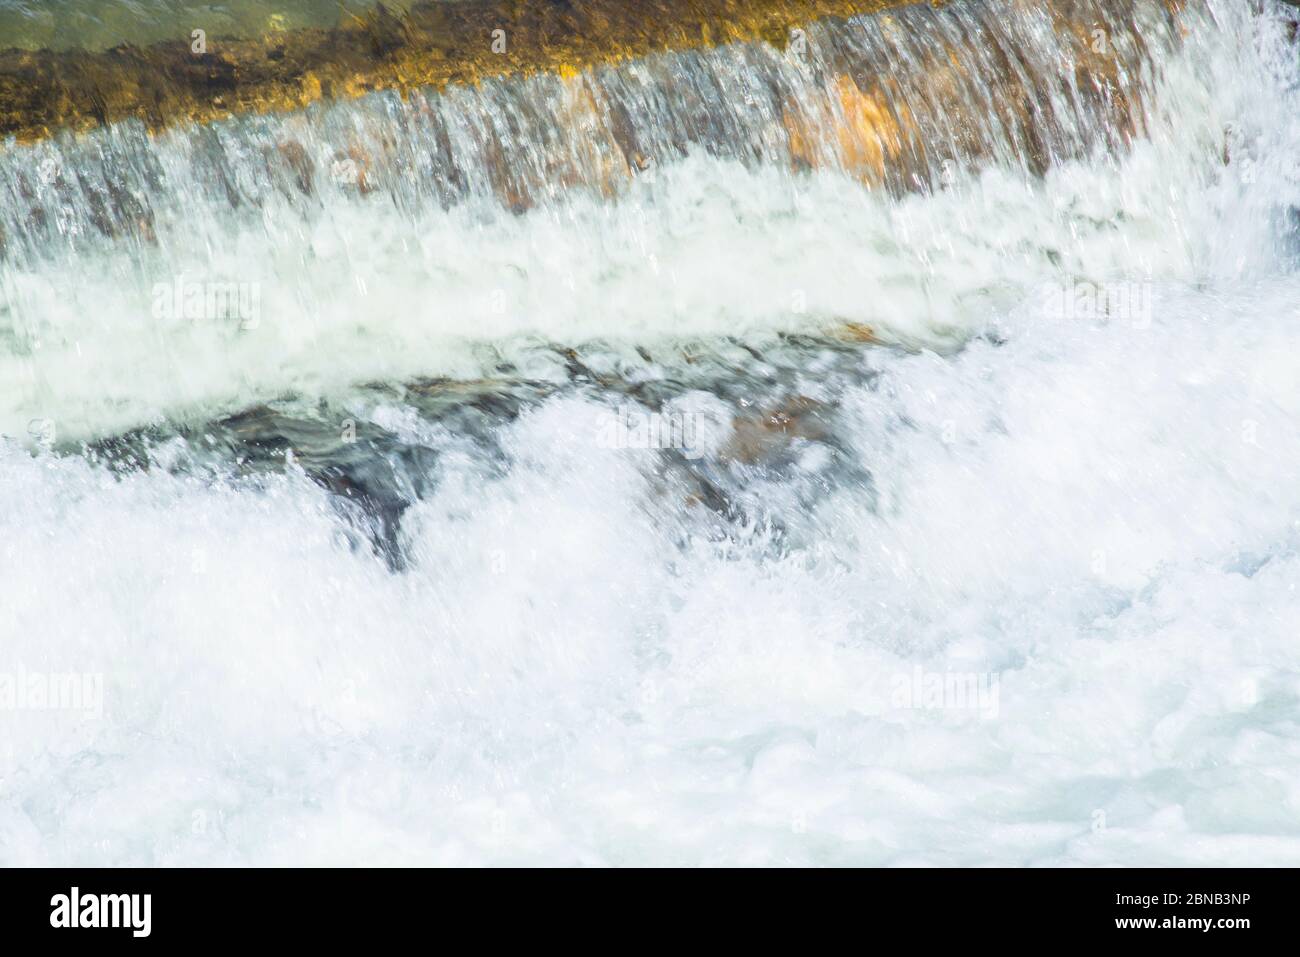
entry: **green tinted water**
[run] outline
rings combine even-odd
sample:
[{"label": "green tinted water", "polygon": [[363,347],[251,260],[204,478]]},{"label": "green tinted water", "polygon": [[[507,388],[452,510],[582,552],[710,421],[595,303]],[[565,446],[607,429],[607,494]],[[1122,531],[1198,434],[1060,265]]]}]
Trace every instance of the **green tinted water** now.
[{"label": "green tinted water", "polygon": [[[0,0],[0,48],[61,49],[80,47],[97,51],[125,43],[144,45],[166,40],[188,39],[195,29],[203,29],[208,37],[227,36],[249,37],[306,27],[334,27],[374,6],[377,0],[229,0],[212,4],[197,0]],[[395,11],[406,10],[414,0],[385,0],[385,6]]]}]

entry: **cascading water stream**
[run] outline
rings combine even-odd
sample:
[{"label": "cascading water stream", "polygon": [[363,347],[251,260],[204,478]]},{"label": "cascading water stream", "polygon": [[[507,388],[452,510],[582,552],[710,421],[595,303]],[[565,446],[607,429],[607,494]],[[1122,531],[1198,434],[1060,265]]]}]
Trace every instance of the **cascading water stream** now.
[{"label": "cascading water stream", "polygon": [[[466,343],[534,333],[569,345],[596,336],[791,326],[791,311],[805,314],[800,326],[858,324],[889,340],[933,343],[966,334],[950,295],[916,280],[938,251],[918,251],[901,276],[833,281],[795,267],[756,309],[729,301],[665,302],[665,295],[607,322],[588,298],[641,297],[637,281],[681,287],[663,268],[675,251],[659,219],[684,214],[653,180],[676,175],[684,156],[741,163],[753,177],[810,169],[848,174],[866,185],[859,201],[896,220],[911,189],[933,195],[984,168],[1021,172],[1028,189],[1053,160],[1113,156],[1154,118],[1146,97],[1183,32],[1211,29],[1199,7],[1176,22],[1163,3],[1075,4],[1068,21],[1058,8],[1001,0],[940,8],[908,7],[889,15],[814,26],[783,52],[762,44],[669,54],[568,79],[544,76],[408,98],[386,93],[289,117],[251,118],[153,136],[130,124],[87,137],[11,149],[0,175],[8,378],[21,383],[0,411],[0,429],[19,436],[31,419],[58,419],[68,440],[139,425],[157,415],[201,415],[290,389],[300,374],[333,388],[366,379],[464,373]],[[554,244],[562,257],[538,249],[532,274],[486,249],[464,263],[473,235],[550,246],[549,232],[579,218],[606,220]],[[130,344],[188,365],[192,350],[214,359],[211,378],[141,382],[120,372],[141,359]],[[184,292],[228,294],[197,327],[180,302]],[[984,239],[1000,255],[1016,255],[1026,236]],[[797,205],[808,185],[797,175],[779,187]],[[339,342],[322,368],[320,343],[348,336],[362,330],[362,341]],[[111,397],[78,389],[105,377],[114,383]],[[515,225],[501,218],[501,206],[534,215]],[[259,313],[276,318],[250,330],[254,296]],[[756,212],[773,229],[776,209]],[[101,350],[101,338],[128,347]],[[436,315],[411,306],[438,303]],[[625,281],[599,282],[613,271]]]},{"label": "cascading water stream", "polygon": [[[0,148],[0,677],[21,669],[101,676],[102,715],[16,710],[0,744],[0,860],[31,863],[446,862],[1268,863],[1300,861],[1293,622],[1300,613],[1296,342],[1300,288],[1300,68],[1281,0],[962,0],[817,21],[786,38],[666,51],[586,68],[315,103],[308,108],[148,130],[138,119]],[[932,675],[981,675],[987,695],[965,709],[930,708],[913,697]]]}]

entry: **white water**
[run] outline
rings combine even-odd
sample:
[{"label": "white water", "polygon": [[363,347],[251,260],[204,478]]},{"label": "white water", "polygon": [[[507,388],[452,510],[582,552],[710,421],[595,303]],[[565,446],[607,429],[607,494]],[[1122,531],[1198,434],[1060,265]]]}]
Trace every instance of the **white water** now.
[{"label": "white water", "polygon": [[[499,428],[505,463],[404,407],[358,399],[357,413],[440,453],[426,495],[401,517],[409,567],[396,574],[364,549],[349,549],[328,495],[296,468],[254,480],[155,470],[116,476],[78,456],[0,447],[0,671],[102,673],[103,715],[0,710],[0,863],[445,863],[1300,864],[1300,445],[1300,274],[1278,224],[1299,198],[1295,49],[1259,51],[1243,10],[1223,3],[1224,31],[1202,34],[1170,69],[1158,105],[1169,120],[1121,161],[1064,164],[1038,184],[1003,169],[895,204],[831,173],[798,178],[695,156],[616,205],[587,200],[525,214],[433,213],[417,239],[370,210],[332,209],[312,237],[272,236],[231,252],[245,269],[310,270],[316,332],[267,320],[258,346],[215,331],[148,337],[117,330],[77,356],[74,334],[37,364],[51,413],[3,396],[6,427],[44,413],[65,433],[93,435],[194,408],[206,415],[281,392],[328,393],[358,379],[480,373],[475,350],[428,337],[422,314],[468,324],[526,358],[517,330],[573,342],[619,329],[632,342],[861,320],[906,343],[965,343],[953,353],[863,349],[858,375],[834,382],[812,361],[792,387],[836,404],[836,464],[824,441],[797,443],[793,466],[770,474],[723,463],[768,522],[724,521],[686,498],[654,453],[598,448],[596,417],[615,400],[567,390]],[[1154,281],[1149,322],[1044,318],[1041,283],[1121,277]],[[902,708],[896,689],[917,670],[997,676],[995,708]],[[50,330],[87,322],[81,305],[115,309],[108,273],[46,303]],[[724,445],[738,407],[695,393],[681,401],[717,425],[707,440]],[[1222,129],[1231,122],[1254,144],[1255,176],[1222,164]],[[503,315],[472,305],[499,283],[515,305]],[[793,292],[806,291],[807,315],[791,316]]]},{"label": "white water", "polygon": [[[200,421],[287,393],[335,393],[361,382],[483,375],[484,344],[512,355],[536,336],[571,344],[598,337],[629,343],[858,322],[897,342],[953,345],[1035,283],[1071,277],[1184,277],[1219,266],[1196,231],[1218,226],[1200,197],[1237,104],[1208,99],[1206,77],[1168,76],[1177,91],[1142,114],[1162,134],[1128,170],[1109,170],[1110,123],[1085,91],[1057,89],[1077,54],[1036,3],[983,0],[942,9],[907,7],[908,26],[885,31],[873,20],[811,32],[807,57],[783,56],[765,45],[663,55],[642,66],[604,70],[589,88],[536,77],[521,91],[503,81],[431,101],[380,96],[287,118],[256,119],[199,132],[182,128],[151,140],[135,127],[117,128],[81,144],[59,141],[11,151],[11,176],[0,166],[0,241],[11,249],[0,269],[0,421],[0,434],[26,440],[36,419],[70,443],[166,418]],[[921,138],[900,153],[893,179],[935,187],[897,202],[882,182],[862,189],[846,174],[792,176],[781,103],[794,99],[827,153],[835,154],[835,76],[846,70],[839,47],[852,47],[854,69],[890,71]],[[1022,132],[993,118],[1016,105],[992,74],[960,99],[935,72],[956,62],[978,81],[994,42],[1019,52],[1038,85],[1044,146],[1060,157],[1093,149],[1101,158],[1047,187],[1026,173]],[[236,283],[258,291],[258,311],[252,322],[159,317],[153,290],[179,284]],[[546,177],[593,186],[617,181],[609,153],[619,148],[660,160],[609,203],[598,189],[564,189]],[[1112,36],[1124,93],[1141,103],[1149,68],[1117,16]],[[1137,0],[1157,60],[1172,32],[1153,0]],[[1196,45],[1182,71],[1219,69],[1236,90],[1229,63]],[[537,201],[525,216],[502,216],[503,192]],[[378,188],[364,199],[349,185],[359,173],[354,151]],[[616,137],[613,106],[635,116]],[[285,165],[285,144],[299,144],[304,161]],[[985,183],[967,180],[996,159]],[[1187,19],[1202,32],[1213,28],[1200,14]],[[941,189],[943,164],[953,173],[949,191]],[[1085,0],[1102,17],[1107,4]],[[1116,235],[1120,212],[1131,224]]]}]

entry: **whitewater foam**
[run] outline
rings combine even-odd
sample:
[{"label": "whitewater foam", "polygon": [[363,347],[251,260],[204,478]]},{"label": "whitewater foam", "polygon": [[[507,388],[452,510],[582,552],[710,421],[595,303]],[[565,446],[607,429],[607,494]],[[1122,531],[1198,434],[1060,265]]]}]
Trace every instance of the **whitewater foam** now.
[{"label": "whitewater foam", "polygon": [[[38,328],[40,390],[3,390],[5,431],[23,428],[23,441],[0,440],[0,670],[102,675],[102,715],[40,708],[0,712],[0,862],[8,864],[283,864],[344,863],[1257,865],[1300,864],[1300,679],[1294,647],[1300,612],[1300,401],[1296,253],[1286,216],[1297,199],[1294,49],[1278,60],[1242,8],[1214,4],[1225,23],[1168,64],[1167,131],[1116,159],[1062,163],[1038,183],[996,167],[935,194],[886,199],[830,172],[801,177],[693,156],[615,203],[580,197],[519,217],[473,209],[438,211],[399,231],[378,209],[329,208],[306,234],[248,233],[236,252],[250,280],[292,272],[309,301],[263,286],[263,350],[220,327],[128,332],[129,268],[110,258],[73,293],[114,318],[108,333],[32,275],[4,274]],[[304,449],[259,472],[246,469],[256,443],[202,460],[205,421],[280,395],[279,408],[310,421],[322,403],[387,436],[381,457],[405,483],[390,561],[359,537],[366,510],[340,504]],[[471,429],[427,413],[412,393],[354,383],[442,375],[470,381],[509,362],[536,389],[503,413],[486,403]],[[662,394],[645,412],[698,415],[700,457],[600,443],[606,416]],[[189,438],[166,432],[141,467],[115,468],[69,449],[64,435],[104,435],[157,416],[200,423]],[[1044,287],[1117,279],[1147,283],[1144,315],[1047,315]],[[869,324],[897,347],[853,347],[819,335],[845,321]],[[1255,176],[1223,159],[1222,127],[1231,121],[1253,146]],[[494,343],[454,348],[428,331],[435,289],[440,327]],[[537,343],[579,343],[580,377]],[[48,442],[27,440],[27,419],[45,414],[59,427]],[[976,700],[925,692],[930,679],[976,689]],[[663,341],[710,344],[706,355],[661,348]],[[494,287],[527,306],[491,311]],[[786,306],[793,289],[807,291],[806,315]]]}]

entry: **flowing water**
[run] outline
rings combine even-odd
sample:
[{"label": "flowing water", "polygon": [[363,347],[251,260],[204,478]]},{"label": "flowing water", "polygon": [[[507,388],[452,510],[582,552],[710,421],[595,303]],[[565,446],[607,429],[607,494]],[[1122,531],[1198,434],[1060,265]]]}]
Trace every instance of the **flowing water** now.
[{"label": "flowing water", "polygon": [[[0,858],[5,863],[761,863],[1300,864],[1300,58],[1279,0],[967,0],[813,25],[783,48],[743,43],[436,93],[386,94],[151,134],[134,123],[0,149]],[[60,675],[85,676],[82,706],[53,708],[13,689]]]}]

